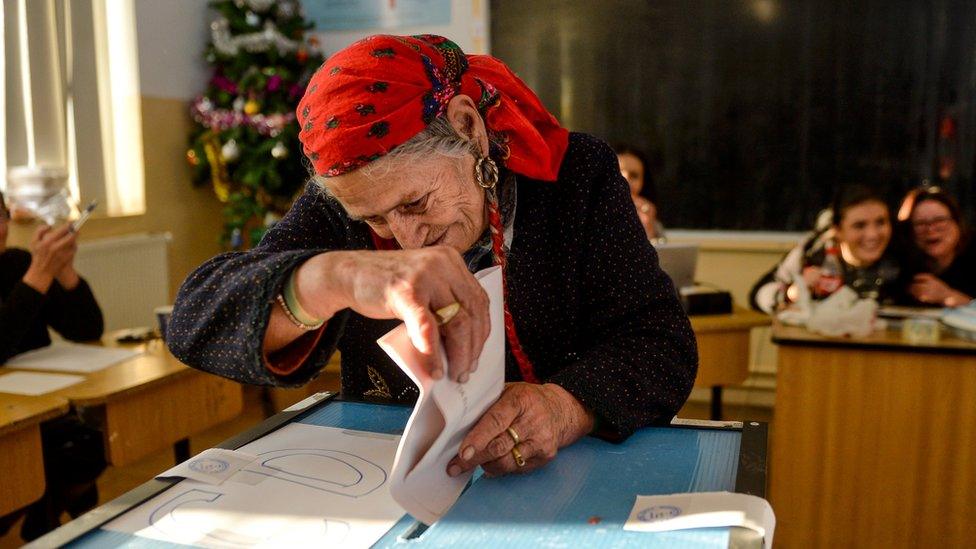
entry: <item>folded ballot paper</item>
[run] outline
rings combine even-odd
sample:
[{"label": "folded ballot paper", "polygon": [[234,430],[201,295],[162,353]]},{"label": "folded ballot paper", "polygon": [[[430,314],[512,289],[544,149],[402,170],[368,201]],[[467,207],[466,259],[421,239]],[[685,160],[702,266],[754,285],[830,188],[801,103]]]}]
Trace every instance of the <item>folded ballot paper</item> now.
[{"label": "folded ballot paper", "polygon": [[390,476],[390,492],[396,502],[417,519],[431,525],[445,514],[458,498],[472,473],[451,477],[446,472],[448,464],[457,453],[464,437],[482,415],[499,397],[503,389],[505,344],[503,322],[503,296],[501,270],[497,266],[475,273],[476,277],[490,298],[490,334],[479,357],[477,369],[466,383],[460,384],[450,380],[447,375],[438,380],[432,379],[424,368],[403,324],[381,338],[377,342],[419,388],[420,395],[399,444]]},{"label": "folded ballot paper", "polygon": [[764,538],[764,548],[772,547],[776,520],[772,507],[765,499],[747,494],[724,492],[702,492],[652,496],[637,496],[630,515],[624,526],[624,530],[642,532],[658,532],[697,528],[736,526],[751,529]]}]

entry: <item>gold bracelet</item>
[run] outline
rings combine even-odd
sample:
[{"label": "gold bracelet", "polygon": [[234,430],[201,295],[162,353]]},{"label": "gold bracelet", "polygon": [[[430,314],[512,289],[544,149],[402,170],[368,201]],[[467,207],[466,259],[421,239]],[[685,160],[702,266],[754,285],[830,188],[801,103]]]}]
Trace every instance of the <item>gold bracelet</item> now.
[{"label": "gold bracelet", "polygon": [[275,297],[286,316],[296,327],[305,331],[310,331],[319,329],[326,323],[324,319],[313,318],[305,312],[298,300],[294,290],[294,282],[295,270],[293,270],[285,284],[281,293]]},{"label": "gold bracelet", "polygon": [[325,321],[320,321],[316,324],[305,324],[298,319],[288,307],[282,294],[277,294],[276,300],[287,317],[295,326],[304,331],[310,331],[318,329],[323,325]]}]

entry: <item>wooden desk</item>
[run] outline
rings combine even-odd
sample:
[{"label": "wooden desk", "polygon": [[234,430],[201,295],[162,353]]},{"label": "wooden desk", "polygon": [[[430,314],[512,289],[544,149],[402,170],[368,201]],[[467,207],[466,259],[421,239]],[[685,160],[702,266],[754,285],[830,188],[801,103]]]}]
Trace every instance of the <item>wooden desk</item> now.
[{"label": "wooden desk", "polygon": [[[49,394],[65,398],[84,419],[99,427],[104,434],[107,460],[115,466],[126,465],[170,446],[175,446],[177,462],[189,457],[188,437],[237,416],[243,409],[242,389],[238,383],[189,368],[172,356],[159,339],[136,346],[146,352],[142,355],[85,376],[86,380]],[[107,336],[105,344],[114,345]]]},{"label": "wooden desk", "polygon": [[0,471],[4,471],[0,477],[0,516],[22,508],[35,501],[43,495],[45,484],[40,428],[40,423],[64,414],[70,409],[67,399],[49,395],[29,396],[0,393]]},{"label": "wooden desk", "polygon": [[898,333],[880,332],[858,339],[828,338],[797,328],[773,324],[773,341],[780,345],[771,466],[770,500],[777,513],[776,543],[782,547],[823,547],[968,546],[976,536],[976,522],[971,517],[976,504],[976,344],[946,337],[936,345],[914,346],[902,342]]},{"label": "wooden desk", "polygon": [[748,378],[750,333],[752,328],[769,325],[771,321],[767,315],[736,306],[731,314],[689,316],[698,343],[699,367],[695,387],[708,387],[712,388],[711,416],[713,420],[721,419],[722,395],[722,387],[728,385],[740,385]]}]

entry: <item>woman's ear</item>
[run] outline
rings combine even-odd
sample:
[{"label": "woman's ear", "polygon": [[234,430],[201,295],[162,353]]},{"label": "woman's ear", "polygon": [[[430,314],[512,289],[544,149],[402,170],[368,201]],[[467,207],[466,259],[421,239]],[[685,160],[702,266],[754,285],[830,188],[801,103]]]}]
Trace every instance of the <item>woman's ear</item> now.
[{"label": "woman's ear", "polygon": [[466,139],[472,141],[477,144],[482,156],[487,156],[489,151],[487,132],[484,122],[473,100],[468,95],[458,94],[449,101],[446,115],[449,122],[457,133]]}]

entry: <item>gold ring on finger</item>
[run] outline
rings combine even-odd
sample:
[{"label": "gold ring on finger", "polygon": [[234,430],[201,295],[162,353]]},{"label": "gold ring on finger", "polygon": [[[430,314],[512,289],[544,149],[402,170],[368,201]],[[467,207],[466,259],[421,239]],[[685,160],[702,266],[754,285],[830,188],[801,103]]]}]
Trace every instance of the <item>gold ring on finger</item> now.
[{"label": "gold ring on finger", "polygon": [[460,310],[461,306],[459,302],[454,302],[446,306],[436,310],[434,313],[438,320],[438,325],[444,325],[451,321],[457,314]]},{"label": "gold ring on finger", "polygon": [[517,467],[521,468],[525,466],[526,462],[519,449],[517,445],[512,448],[511,452],[517,466]]},{"label": "gold ring on finger", "polygon": [[515,431],[513,427],[509,426],[506,430],[512,439],[515,446],[518,446],[521,442],[519,434]]}]

